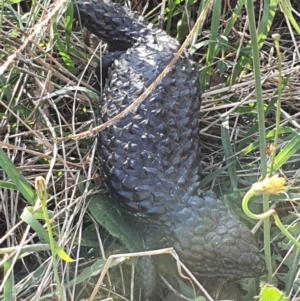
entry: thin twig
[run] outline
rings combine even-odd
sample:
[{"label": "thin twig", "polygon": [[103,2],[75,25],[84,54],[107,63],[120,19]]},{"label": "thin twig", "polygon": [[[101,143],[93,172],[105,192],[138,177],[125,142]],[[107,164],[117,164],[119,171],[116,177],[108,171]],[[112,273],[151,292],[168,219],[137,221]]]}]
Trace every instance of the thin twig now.
[{"label": "thin twig", "polygon": [[97,126],[90,130],[80,133],[76,135],[72,135],[67,138],[64,137],[60,139],[74,139],[76,140],[85,138],[90,137],[105,129],[114,124],[124,117],[130,113],[141,103],[145,100],[145,99],[165,77],[176,63],[179,58],[191,42],[194,34],[199,26],[203,23],[211,7],[213,1],[211,0],[206,2],[206,4],[203,10],[197,20],[194,26],[187,37],[185,41],[180,48],[173,58],[158,77],[154,81],[144,92],[143,94],[139,96],[136,100],[120,113],[103,124]]}]

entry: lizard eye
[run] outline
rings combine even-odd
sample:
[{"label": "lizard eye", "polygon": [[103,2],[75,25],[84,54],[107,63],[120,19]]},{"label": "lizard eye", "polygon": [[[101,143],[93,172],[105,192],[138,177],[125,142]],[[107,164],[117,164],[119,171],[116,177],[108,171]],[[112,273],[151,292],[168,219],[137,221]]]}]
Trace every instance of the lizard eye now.
[{"label": "lizard eye", "polygon": [[225,266],[231,268],[229,267],[234,267],[235,264],[234,263],[231,259],[225,258],[223,259],[223,263]]}]

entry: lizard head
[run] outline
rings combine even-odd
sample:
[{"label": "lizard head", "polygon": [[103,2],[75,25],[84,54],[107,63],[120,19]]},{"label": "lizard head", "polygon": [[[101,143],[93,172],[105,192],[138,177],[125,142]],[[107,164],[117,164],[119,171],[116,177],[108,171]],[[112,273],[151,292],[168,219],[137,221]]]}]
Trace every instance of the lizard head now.
[{"label": "lizard head", "polygon": [[264,273],[265,267],[259,251],[255,243],[254,237],[248,228],[241,223],[224,203],[211,194],[201,195],[201,197],[197,196],[190,197],[186,207],[174,213],[174,222],[171,230],[175,238],[175,249],[179,254],[180,258],[195,275],[201,275],[211,277],[249,278],[259,276]]}]

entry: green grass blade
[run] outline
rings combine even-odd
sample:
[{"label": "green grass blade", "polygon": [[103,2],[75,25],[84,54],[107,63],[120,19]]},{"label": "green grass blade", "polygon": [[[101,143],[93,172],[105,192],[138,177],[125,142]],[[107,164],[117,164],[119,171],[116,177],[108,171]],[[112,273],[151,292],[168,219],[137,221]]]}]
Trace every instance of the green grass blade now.
[{"label": "green grass blade", "polygon": [[208,185],[211,182],[224,171],[228,169],[228,168],[232,162],[228,164],[227,165],[217,169],[214,171],[209,173],[209,175],[202,179],[199,185],[199,189],[205,189],[207,184]]},{"label": "green grass blade", "polygon": [[[37,279],[41,279],[45,273],[48,268],[47,265],[43,265],[38,268],[38,269],[31,273],[29,277],[27,278],[26,282],[24,282],[21,284],[15,286],[14,289],[15,295],[18,296],[18,295],[26,290],[26,288],[33,287],[36,285],[37,281]],[[52,296],[53,298],[53,295]]]},{"label": "green grass blade", "polygon": [[135,232],[133,228],[128,226],[128,223],[126,223],[126,216],[119,211],[111,202],[107,196],[101,194],[97,194],[92,196],[89,202],[88,209],[91,214],[99,224],[103,226],[111,235],[118,238],[125,244],[129,251],[134,251],[143,247],[139,244],[140,240],[134,239],[134,237],[138,237],[138,233],[133,234]]},{"label": "green grass blade", "polygon": [[1,148],[0,151],[0,165],[5,172],[8,176],[18,188],[18,190],[24,197],[28,202],[29,204],[34,205],[37,198],[35,193],[33,189],[31,189],[31,188],[25,179],[12,163],[5,153]]},{"label": "green grass blade", "polygon": [[3,93],[5,96],[7,100],[12,100],[12,93],[11,86],[9,82],[9,79],[10,77],[7,78],[2,75],[0,77],[0,91],[1,95]]},{"label": "green grass blade", "polygon": [[[12,270],[4,285],[4,301],[12,301],[13,299],[13,283],[14,281],[13,272]],[[4,276],[8,272],[11,267],[11,259],[9,259],[5,261],[4,266]]]},{"label": "green grass blade", "polygon": [[[50,243],[49,240],[48,234],[44,228],[42,226],[33,216],[27,209],[26,207],[21,215],[21,219],[25,221],[43,240],[49,244]],[[54,243],[56,252],[60,258],[67,262],[73,262],[73,259],[69,257],[69,256],[62,248],[61,249],[55,241]]]},{"label": "green grass blade", "polygon": [[[40,208],[37,209],[32,206],[28,206],[26,207],[29,212],[33,215],[35,219],[39,220],[43,220],[44,222],[45,218],[44,213],[43,214],[43,210],[44,209]],[[48,215],[51,220],[54,216],[54,212],[49,210],[48,211]]]},{"label": "green grass blade", "polygon": [[185,1],[184,11],[183,11],[181,20],[177,23],[177,34],[176,39],[181,43],[184,41],[189,31],[189,23],[188,18],[190,17],[191,11],[191,5],[193,4],[194,0],[189,0]]},{"label": "green grass blade", "polygon": [[176,6],[176,1],[173,0],[169,0],[168,3],[168,7],[166,9],[167,17],[166,32],[169,33],[170,33],[171,27],[173,16],[173,12]]},{"label": "green grass blade", "polygon": [[69,4],[69,5],[66,12],[65,21],[65,44],[66,52],[69,53],[71,44],[70,42],[71,40],[72,29],[73,25],[74,13],[74,8],[73,4]]},{"label": "green grass blade", "polygon": [[292,11],[292,6],[290,0],[278,0],[280,7],[283,13],[285,14],[289,21],[292,25],[299,36],[300,34],[300,28],[298,24],[293,16]]},{"label": "green grass blade", "polygon": [[[259,25],[256,31],[256,38],[259,49],[261,49],[264,44],[266,37],[267,37],[272,25],[278,4],[278,0],[264,0],[264,4],[263,5],[264,7],[262,17],[259,23]],[[234,82],[236,78],[240,75],[241,71],[249,64],[253,64],[251,62],[251,54],[250,57],[248,52],[246,52],[239,60],[235,68],[234,72],[232,76],[232,81]],[[251,41],[246,48],[251,50],[253,40],[251,38]],[[254,17],[253,15],[251,18]],[[248,0],[246,0],[247,3]]]},{"label": "green grass blade", "polygon": [[[282,86],[281,88],[278,87],[274,93],[274,95],[268,104],[264,112],[264,114],[265,118],[276,111],[276,105],[280,91],[284,89],[289,82],[291,76],[287,76],[283,81]],[[244,149],[245,148],[244,154],[246,154],[250,151],[252,151],[251,148],[253,149],[253,143],[251,144],[250,145],[251,137],[253,134],[257,133],[258,129],[258,123],[256,122],[248,131],[245,136],[245,137],[239,144],[237,150],[240,151]],[[282,127],[280,128],[279,129],[279,134],[283,134],[290,133],[293,131],[290,128]],[[271,131],[266,134],[266,139],[274,138],[274,133],[275,132]],[[257,142],[254,143],[257,144]],[[248,147],[246,146],[249,145]]]},{"label": "green grass blade", "polygon": [[287,163],[290,158],[299,150],[300,146],[300,135],[295,130],[294,133],[288,138],[290,138],[290,142],[285,146],[275,158],[274,161],[273,170],[276,171],[282,167],[285,163]]},{"label": "green grass blade", "polygon": [[215,41],[210,43],[208,49],[206,59],[206,64],[208,65],[212,64],[215,58],[216,52],[216,43],[218,35],[219,28],[221,15],[222,6],[222,2],[218,0],[215,0],[212,9],[212,18],[210,32],[209,40],[213,41]]},{"label": "green grass blade", "polygon": [[[139,239],[133,239],[136,237],[140,237],[133,227],[129,227],[127,221],[126,223],[126,218],[131,218],[130,216],[128,217],[125,211],[120,212],[119,208],[116,208],[116,206],[112,205],[112,202],[107,195],[101,194],[100,193],[91,196],[88,200],[89,202],[88,209],[90,213],[98,223],[104,227],[112,236],[119,238],[122,243],[126,246],[128,250],[133,252],[139,249],[143,248]],[[79,188],[83,194],[84,187],[83,184],[79,186]]]},{"label": "green grass blade", "polygon": [[61,39],[59,35],[59,31],[58,31],[56,21],[52,22],[53,31],[54,33],[55,47],[58,51],[65,64],[67,68],[72,74],[76,74],[76,70],[73,62],[71,58],[67,49],[69,48],[65,46]]},{"label": "green grass blade", "polygon": [[17,186],[15,184],[5,181],[1,181],[0,179],[0,188],[4,189],[17,190],[18,190]]},{"label": "green grass blade", "polygon": [[[251,153],[259,148],[259,140],[256,141],[248,145],[243,152],[243,154],[244,156]],[[293,132],[293,129],[286,127],[281,127],[278,132],[279,134],[280,135],[289,134]],[[275,135],[275,130],[270,130],[272,131],[267,132],[265,136],[266,137],[266,141],[270,141],[274,139]],[[249,135],[249,136],[257,132],[258,124],[256,124],[256,126],[251,129],[252,130],[248,132],[246,136]],[[247,141],[251,139],[250,137],[249,139],[245,139],[245,141]]]},{"label": "green grass blade", "polygon": [[233,12],[228,22],[228,23],[225,28],[223,34],[223,36],[224,34],[227,38],[233,28],[241,13],[242,9],[244,6],[245,0],[238,0],[233,10]]},{"label": "green grass blade", "polygon": [[[67,289],[67,288],[71,288],[71,286],[76,285],[76,286],[82,283],[88,282],[91,278],[100,274],[105,266],[106,260],[102,259],[97,259],[92,265],[87,267],[83,268],[78,276],[64,284],[64,288]],[[110,269],[111,268],[118,265],[122,263],[126,260],[125,258],[121,258],[117,260],[113,260],[110,265]],[[53,297],[53,293],[50,293],[45,295],[40,298],[40,301],[44,300],[48,301],[50,299],[51,301]],[[55,293],[57,294],[57,289]]]},{"label": "green grass blade", "polygon": [[[106,261],[107,260],[102,259],[98,259],[90,266],[83,269],[76,279],[71,280],[68,285],[70,286],[74,284],[78,284],[83,282],[89,279],[93,276],[99,275],[102,271],[105,265]],[[113,260],[110,266],[110,268],[117,265],[121,263],[125,260],[125,258],[121,258],[118,260]]]}]

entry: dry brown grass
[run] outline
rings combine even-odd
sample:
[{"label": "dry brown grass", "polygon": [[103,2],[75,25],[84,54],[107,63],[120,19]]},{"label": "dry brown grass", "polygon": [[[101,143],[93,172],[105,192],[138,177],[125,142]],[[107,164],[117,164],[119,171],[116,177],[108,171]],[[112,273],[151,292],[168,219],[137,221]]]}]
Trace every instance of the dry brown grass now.
[{"label": "dry brown grass", "polygon": [[[97,224],[87,210],[87,197],[102,187],[98,172],[98,162],[96,146],[94,139],[76,141],[69,139],[62,140],[57,138],[78,134],[99,124],[97,109],[99,105],[99,94],[91,87],[95,80],[94,69],[105,48],[98,39],[79,29],[78,23],[70,36],[71,56],[77,74],[73,74],[65,65],[55,46],[50,24],[47,19],[58,22],[58,32],[63,40],[65,35],[64,29],[66,0],[56,1],[58,16],[54,16],[54,10],[50,10],[50,3],[36,6],[36,15],[29,16],[25,6],[22,21],[12,17],[10,8],[3,16],[0,43],[1,64],[7,63],[7,67],[0,76],[1,84],[9,83],[9,88],[2,92],[0,100],[0,145],[15,166],[32,186],[36,177],[41,176],[46,179],[50,198],[48,203],[50,211],[54,213],[53,224],[57,223],[56,236],[61,246],[79,261],[71,267],[63,262],[59,262],[59,271],[66,284],[77,277],[81,270],[94,262],[100,255],[105,258],[104,253],[115,247],[115,242],[103,229],[99,230]],[[231,85],[226,83],[235,67],[236,58],[235,54],[225,56],[221,60],[231,66],[225,74],[214,74],[209,88],[203,94],[201,114],[202,160],[203,178],[225,164],[222,141],[220,134],[223,121],[228,118],[231,143],[239,167],[237,171],[238,180],[242,187],[250,185],[259,175],[259,154],[258,149],[246,154],[244,149],[257,140],[257,131],[250,135],[248,131],[256,121],[255,111],[251,105],[255,102],[255,88],[253,74],[250,69]],[[288,28],[283,15],[278,13],[276,20],[261,52],[263,96],[266,106],[271,102],[278,84],[278,60],[271,34],[280,32],[281,36],[281,50],[283,54],[282,73],[284,79],[290,78],[282,93],[281,126],[299,131],[299,95],[300,91],[299,72],[299,48],[300,38]],[[37,241],[37,235],[19,218],[27,203],[17,190],[0,189],[1,200],[0,209],[0,247],[22,247],[30,245]],[[22,292],[18,296],[18,300],[41,300],[41,293],[47,290],[51,299],[51,257],[47,251],[36,252],[24,261],[18,260],[16,254],[12,253],[12,260],[16,262],[14,269],[17,281],[15,289],[22,288]],[[96,281],[92,278],[79,286],[73,285],[66,289],[66,300],[78,300],[90,295]],[[288,168],[282,171],[296,189],[298,185],[299,160],[297,153],[289,163]],[[241,45],[246,45],[249,40],[247,30],[243,33],[245,25],[245,16],[241,16],[231,39],[245,39]],[[226,191],[231,187],[225,170],[208,186],[221,191]],[[225,25],[235,1],[224,1],[223,20]],[[108,289],[109,279],[101,293],[103,297],[118,296],[114,289]],[[32,273],[44,265],[45,269],[27,288],[24,283],[31,280]],[[95,247],[94,257],[84,254],[85,248],[79,248],[86,243]],[[274,114],[270,114],[266,119],[266,126],[269,131],[274,128]],[[142,12],[146,2],[134,0],[131,6]],[[209,20],[201,38],[203,40],[209,36]],[[281,150],[287,143],[283,135],[278,146]],[[150,1],[148,10],[157,6],[159,1]],[[298,12],[300,4],[295,1],[291,3]],[[2,170],[2,181],[10,180]],[[203,57],[195,55],[195,59],[203,63]],[[244,140],[244,148],[238,148]],[[98,188],[90,190],[91,184]],[[201,49],[200,53],[204,54],[206,49]],[[88,94],[87,89],[95,93]],[[221,59],[216,57],[216,63]],[[118,294],[119,299],[125,299]],[[122,286],[122,280],[118,285]]]}]

